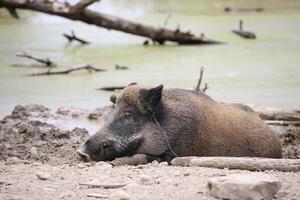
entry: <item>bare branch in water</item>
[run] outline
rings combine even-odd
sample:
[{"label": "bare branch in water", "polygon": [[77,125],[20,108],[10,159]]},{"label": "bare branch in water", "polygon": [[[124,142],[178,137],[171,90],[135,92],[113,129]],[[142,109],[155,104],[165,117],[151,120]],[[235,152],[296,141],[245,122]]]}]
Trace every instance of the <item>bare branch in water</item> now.
[{"label": "bare branch in water", "polygon": [[18,54],[15,56],[27,58],[33,60],[34,60],[40,63],[44,64],[49,67],[51,67],[55,66],[55,65],[49,58],[43,59],[35,57],[26,53],[27,52],[23,52],[20,54]]},{"label": "bare branch in water", "polygon": [[202,78],[203,80],[204,67],[201,67],[200,74],[197,84],[196,89],[195,87],[195,91],[199,91],[198,92],[200,91],[206,93],[204,92],[208,89],[208,85],[206,82],[204,87],[205,88],[201,89]]},{"label": "bare branch in water", "polygon": [[81,43],[82,44],[87,44],[91,43],[87,41],[76,36],[73,30],[71,30],[71,35],[64,33],[63,36],[68,39],[68,40],[71,44],[72,41],[77,41]]},{"label": "bare branch in water", "polygon": [[61,71],[51,71],[50,69],[46,72],[30,74],[27,76],[42,76],[55,75],[59,75],[68,74],[72,72],[82,70],[86,70],[91,73],[94,72],[98,72],[105,71],[107,70],[95,68],[90,65],[85,65],[85,66],[74,68],[69,69]]}]

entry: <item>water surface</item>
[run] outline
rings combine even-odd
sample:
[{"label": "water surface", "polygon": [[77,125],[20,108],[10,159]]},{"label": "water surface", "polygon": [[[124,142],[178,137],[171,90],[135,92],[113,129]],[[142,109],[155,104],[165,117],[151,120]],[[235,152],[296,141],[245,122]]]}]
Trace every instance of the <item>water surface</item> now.
[{"label": "water surface", "polygon": [[[162,46],[151,46],[145,47],[141,45],[145,39],[143,38],[67,20],[58,17],[24,11],[20,13],[21,20],[12,19],[1,10],[0,27],[0,116],[6,115],[17,104],[39,103],[55,109],[60,106],[71,106],[91,108],[107,104],[111,93],[98,91],[94,89],[105,86],[127,85],[132,82],[136,82],[149,86],[164,84],[166,88],[174,87],[191,88],[195,87],[201,66],[205,67],[204,81],[208,83],[209,87],[207,93],[217,100],[229,102],[240,102],[285,109],[299,108],[300,104],[300,36],[300,2],[293,0],[279,1],[275,0],[255,1],[229,0],[200,1],[194,0],[183,1],[175,0],[166,1],[150,0],[146,1],[128,0],[104,0],[91,8],[97,10],[154,26],[162,26],[168,15],[172,15],[167,26],[169,28],[175,28],[179,25],[183,29],[199,34],[204,33],[210,38],[226,42],[224,45],[206,46],[177,46],[173,44]],[[27,74],[44,71],[42,67],[12,67],[13,64],[29,65],[35,63],[25,59],[17,58],[15,54],[24,50],[39,57],[49,57],[60,65],[56,70],[87,64],[92,64],[96,67],[108,69],[106,72],[92,74],[81,72],[63,76],[33,77],[23,76]],[[230,33],[231,29],[236,28],[240,19],[244,20],[245,28],[257,33],[257,40],[246,40]],[[68,46],[66,40],[60,35],[73,29],[78,35],[90,41],[92,45],[82,46],[74,44]],[[223,9],[227,6],[234,7],[262,7],[266,10],[261,13],[224,13]],[[125,65],[131,68],[126,71],[118,71],[114,69],[115,64]]]}]

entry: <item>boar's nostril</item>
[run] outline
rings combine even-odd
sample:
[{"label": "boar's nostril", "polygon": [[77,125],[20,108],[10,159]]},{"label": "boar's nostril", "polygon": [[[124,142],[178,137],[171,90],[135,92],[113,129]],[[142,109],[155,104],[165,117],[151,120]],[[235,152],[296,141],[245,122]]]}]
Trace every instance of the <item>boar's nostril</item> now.
[{"label": "boar's nostril", "polygon": [[83,161],[87,162],[91,160],[90,156],[82,151],[81,147],[80,149],[77,150],[77,153]]}]

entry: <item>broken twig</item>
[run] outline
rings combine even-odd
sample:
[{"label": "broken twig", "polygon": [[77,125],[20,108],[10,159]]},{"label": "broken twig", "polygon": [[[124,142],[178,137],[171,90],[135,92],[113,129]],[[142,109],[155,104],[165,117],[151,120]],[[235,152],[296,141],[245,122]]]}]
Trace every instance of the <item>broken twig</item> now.
[{"label": "broken twig", "polygon": [[255,39],[256,37],[256,36],[253,32],[247,31],[243,31],[243,22],[241,19],[239,22],[239,30],[232,30],[232,32],[244,38],[249,39]]},{"label": "broken twig", "polygon": [[172,14],[169,14],[165,20],[163,26],[163,28],[167,28],[166,27],[169,21],[172,17]]},{"label": "broken twig", "polygon": [[63,34],[64,37],[68,39],[69,43],[70,43],[75,40],[76,41],[80,42],[82,44],[89,44],[89,42],[80,38],[76,36],[73,30],[71,30],[71,35],[64,33]]},{"label": "broken twig", "polygon": [[33,60],[34,60],[40,63],[44,64],[49,67],[52,67],[56,65],[48,58],[44,59],[43,59],[35,57],[30,55],[25,52],[20,53],[22,54],[18,54],[15,56],[27,58]]},{"label": "broken twig", "polygon": [[40,76],[57,75],[68,74],[72,72],[82,70],[86,70],[91,73],[94,72],[106,71],[103,69],[101,69],[95,68],[89,65],[85,65],[85,66],[74,68],[69,69],[61,71],[53,71],[55,72],[48,70],[47,72],[37,73],[30,74],[27,76]]},{"label": "broken twig", "polygon": [[89,6],[94,3],[98,1],[101,1],[99,0],[80,0],[78,3],[71,7],[70,11],[72,12],[70,13],[81,13]]},{"label": "broken twig", "polygon": [[125,88],[127,86],[113,86],[109,87],[103,87],[96,89],[99,90],[110,91],[121,90]]},{"label": "broken twig", "polygon": [[130,68],[127,66],[123,66],[116,64],[115,67],[116,70],[126,70]]},{"label": "broken twig", "polygon": [[203,76],[204,68],[205,67],[201,67],[200,74],[197,85],[195,89],[195,91],[196,91],[200,92],[199,91],[204,92],[208,89],[208,85],[206,82],[204,88],[202,89],[200,88],[201,86]]}]

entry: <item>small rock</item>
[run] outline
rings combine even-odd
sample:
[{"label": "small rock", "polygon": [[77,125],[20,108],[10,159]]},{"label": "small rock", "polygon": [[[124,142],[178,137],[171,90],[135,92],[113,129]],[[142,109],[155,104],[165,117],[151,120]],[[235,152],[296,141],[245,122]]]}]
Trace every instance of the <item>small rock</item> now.
[{"label": "small rock", "polygon": [[8,159],[7,157],[6,164],[9,165],[13,165],[22,163],[24,162],[17,157],[9,157]]},{"label": "small rock", "polygon": [[109,199],[112,200],[128,200],[130,199],[130,195],[128,194],[123,190],[116,190],[118,191],[114,191],[110,194]]},{"label": "small rock", "polygon": [[238,200],[253,200],[270,199],[277,193],[281,186],[281,184],[277,178],[273,176],[263,173],[242,173],[240,174],[233,174],[221,177],[214,177],[209,179],[207,185],[209,194],[216,198]]},{"label": "small rock", "polygon": [[159,163],[159,166],[168,166],[168,163],[166,162],[163,162]]},{"label": "small rock", "polygon": [[148,176],[144,174],[143,173],[140,177],[141,182],[147,182],[151,181],[151,178]]},{"label": "small rock", "polygon": [[154,167],[158,167],[159,165],[159,163],[155,160],[150,164]]},{"label": "small rock", "polygon": [[102,170],[111,169],[112,167],[112,165],[106,162],[102,161],[98,162],[95,164],[96,167],[102,169]]},{"label": "small rock", "polygon": [[144,167],[144,165],[137,165],[137,167],[136,165],[137,169],[143,169]]},{"label": "small rock", "polygon": [[40,180],[48,180],[50,178],[50,174],[45,172],[37,172],[36,175]]},{"label": "small rock", "polygon": [[32,147],[30,150],[30,154],[31,158],[35,159],[38,158],[38,153],[36,147]]}]

